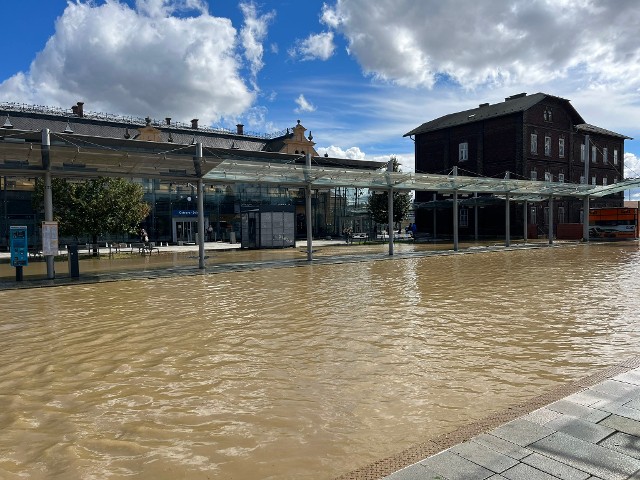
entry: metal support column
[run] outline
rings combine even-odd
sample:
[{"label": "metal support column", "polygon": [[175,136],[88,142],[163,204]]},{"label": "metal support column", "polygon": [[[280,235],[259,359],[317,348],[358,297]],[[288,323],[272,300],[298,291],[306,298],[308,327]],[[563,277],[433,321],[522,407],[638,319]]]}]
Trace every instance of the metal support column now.
[{"label": "metal support column", "polygon": [[479,240],[479,223],[478,214],[479,210],[477,201],[478,197],[478,192],[474,192],[474,200],[475,198],[474,207],[474,238],[476,242]]},{"label": "metal support column", "polygon": [[523,219],[524,225],[523,238],[525,243],[527,242],[528,238],[528,201],[524,201]]},{"label": "metal support column", "polygon": [[553,196],[549,196],[549,220],[548,231],[549,245],[553,245],[553,227],[554,223],[553,202]]},{"label": "metal support column", "polygon": [[[588,242],[589,238],[589,196],[585,195],[583,202],[583,240]],[[584,157],[584,183],[587,184],[589,183],[588,174],[589,176],[589,144],[590,142],[588,133],[586,134],[584,148],[585,146]]]},{"label": "metal support column", "polygon": [[[454,190],[453,197],[453,248],[455,252],[459,250],[459,228],[458,207],[458,192]],[[453,176],[456,177],[457,175],[457,166],[453,166]]]},{"label": "metal support column", "polygon": [[[313,261],[312,248],[312,210],[311,187],[308,183],[305,188],[305,209],[306,225],[307,247],[307,261]],[[310,152],[306,154],[305,164],[307,169],[311,169],[311,157]]]},{"label": "metal support column", "polygon": [[505,198],[505,247],[510,247],[511,243],[510,236],[510,195],[508,191]]},{"label": "metal support column", "polygon": [[433,210],[433,237],[434,245],[437,235],[436,236],[437,229],[437,209],[436,205],[437,197],[437,193],[434,192],[432,198],[434,203]]},{"label": "metal support column", "polygon": [[588,195],[585,195],[583,202],[583,241],[588,242],[589,240],[589,219],[590,199]]},{"label": "metal support column", "polygon": [[[50,134],[49,129],[46,128],[41,131],[42,135],[41,150],[42,162],[42,166],[45,171],[44,178],[44,201],[45,221],[49,222],[53,221],[52,178],[50,168]],[[47,279],[55,279],[55,268],[54,261],[55,257],[52,255],[46,255],[45,257],[47,274]]]},{"label": "metal support column", "polygon": [[[388,224],[389,246],[389,255],[392,256],[394,255],[394,216],[393,193],[393,189],[391,186],[388,193]],[[387,172],[393,172],[393,162],[394,161],[390,160],[387,165]]]},{"label": "metal support column", "polygon": [[[205,238],[204,215],[204,191],[202,178],[199,175],[197,186],[197,196],[198,218],[198,235],[199,257],[199,269],[205,269],[205,255],[204,244]],[[203,155],[202,143],[198,142],[196,145],[196,164],[200,167]]]}]

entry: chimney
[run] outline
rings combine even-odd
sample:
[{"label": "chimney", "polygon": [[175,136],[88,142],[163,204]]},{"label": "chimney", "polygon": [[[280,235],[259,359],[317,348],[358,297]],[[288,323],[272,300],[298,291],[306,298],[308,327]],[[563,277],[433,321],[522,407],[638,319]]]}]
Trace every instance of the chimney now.
[{"label": "chimney", "polygon": [[167,117],[165,118],[166,124],[166,125],[170,125],[171,123],[171,117]]},{"label": "chimney", "polygon": [[243,129],[244,125],[242,124],[238,124],[236,125],[237,129],[237,134],[240,135],[244,135],[244,133]]},{"label": "chimney", "polygon": [[79,117],[83,117],[83,108],[84,102],[77,102],[77,114]]},{"label": "chimney", "polygon": [[71,107],[72,111],[73,114],[76,115],[78,114],[78,109],[77,105],[75,105]]},{"label": "chimney", "polygon": [[198,129],[198,119],[192,119],[191,122],[191,128],[194,129]]}]

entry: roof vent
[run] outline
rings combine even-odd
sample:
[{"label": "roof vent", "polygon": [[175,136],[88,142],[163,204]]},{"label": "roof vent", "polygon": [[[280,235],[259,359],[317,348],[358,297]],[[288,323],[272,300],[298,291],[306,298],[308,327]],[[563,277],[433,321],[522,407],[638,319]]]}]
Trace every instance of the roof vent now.
[{"label": "roof vent", "polygon": [[68,119],[67,124],[65,130],[64,129],[63,133],[67,133],[69,134],[74,133],[74,132],[70,126],[70,123]]},{"label": "roof vent", "polygon": [[10,121],[8,113],[7,116],[3,126],[3,128],[9,129],[13,128],[13,126]]}]

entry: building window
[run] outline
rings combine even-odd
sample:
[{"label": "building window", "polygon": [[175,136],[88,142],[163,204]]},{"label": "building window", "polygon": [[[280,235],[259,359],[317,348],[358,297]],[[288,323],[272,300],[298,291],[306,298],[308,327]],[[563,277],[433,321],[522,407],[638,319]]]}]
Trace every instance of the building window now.
[{"label": "building window", "polygon": [[564,175],[563,173],[559,173],[558,176],[558,182],[563,183],[564,183]]},{"label": "building window", "polygon": [[607,185],[608,181],[606,176],[604,176],[602,181],[602,185],[605,186]]},{"label": "building window", "polygon": [[614,178],[614,183],[618,183],[618,178],[616,175]]},{"label": "building window", "polygon": [[549,136],[545,136],[544,152],[545,156],[550,156],[551,154],[551,137]]},{"label": "building window", "polygon": [[547,107],[544,111],[544,120],[548,122],[552,122],[552,111],[551,109]]},{"label": "building window", "polygon": [[604,147],[606,148],[603,148],[603,163],[606,165],[608,162],[608,148]]},{"label": "building window", "polygon": [[544,207],[544,224],[545,226],[549,224],[549,207]]},{"label": "building window", "polygon": [[580,184],[584,184],[586,183],[585,176],[580,176]]},{"label": "building window", "polygon": [[584,163],[585,159],[585,145],[583,144],[582,143],[581,148],[580,157],[581,163]]},{"label": "building window", "polygon": [[592,185],[595,185],[593,186],[597,185],[597,180],[596,176],[592,176]]},{"label": "building window", "polygon": [[459,144],[459,161],[467,161],[468,159],[468,142],[464,142]]},{"label": "building window", "polygon": [[467,227],[468,225],[468,209],[464,208],[461,208],[459,212],[459,226],[463,227]]},{"label": "building window", "polygon": [[615,149],[613,151],[613,159],[614,165],[618,165],[618,151],[619,150]]},{"label": "building window", "polygon": [[531,207],[530,213],[530,217],[529,224],[537,224],[537,210],[535,207]]},{"label": "building window", "polygon": [[544,180],[547,182],[551,182],[553,178],[552,174],[549,172],[545,172],[544,176]]},{"label": "building window", "polygon": [[565,139],[560,137],[558,146],[559,148],[559,157],[563,158],[565,155]]},{"label": "building window", "polygon": [[531,170],[531,179],[532,181],[536,181],[537,179],[537,173],[535,169],[533,170]]},{"label": "building window", "polygon": [[592,163],[596,163],[597,157],[597,150],[595,146],[592,146],[591,153],[591,159]]},{"label": "building window", "polygon": [[563,206],[559,206],[558,211],[558,223],[562,223],[561,224],[565,223],[565,209]]},{"label": "building window", "polygon": [[531,153],[536,154],[537,154],[537,134],[533,133],[532,135],[531,133]]}]

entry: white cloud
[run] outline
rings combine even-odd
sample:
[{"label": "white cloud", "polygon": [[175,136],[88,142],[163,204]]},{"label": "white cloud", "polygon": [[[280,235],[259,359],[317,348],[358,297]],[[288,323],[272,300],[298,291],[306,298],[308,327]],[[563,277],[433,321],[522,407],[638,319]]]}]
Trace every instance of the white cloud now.
[{"label": "white cloud", "polygon": [[257,75],[264,65],[262,59],[264,51],[262,43],[266,36],[269,22],[275,17],[275,12],[271,12],[259,17],[255,4],[242,2],[239,6],[245,18],[245,22],[240,34],[241,40],[245,50],[245,56],[249,62],[254,83],[254,88],[257,88],[255,81]]},{"label": "white cloud", "polygon": [[316,110],[316,107],[312,104],[305,98],[303,94],[300,94],[296,99],[295,101],[298,106],[295,110],[296,113],[307,112],[312,112]]},{"label": "white cloud", "polygon": [[298,45],[295,46],[289,50],[290,56],[299,58],[304,61],[307,60],[315,60],[317,59],[325,61],[329,59],[333,55],[335,48],[334,41],[333,43],[334,36],[333,32],[325,32],[323,33],[310,35]]},{"label": "white cloud", "polygon": [[[55,33],[33,61],[28,72],[20,72],[0,84],[0,99],[68,108],[78,101],[84,101],[86,110],[163,118],[168,115],[177,120],[187,121],[198,117],[204,125],[240,115],[253,104],[257,93],[243,81],[242,64],[237,49],[237,33],[229,19],[210,16],[205,10],[204,3],[196,0],[146,0],[137,2],[138,11],[116,0],[107,0],[99,7],[92,3],[69,2],[63,14],[57,20]],[[255,25],[247,27],[257,17],[248,15],[244,39],[253,72],[261,65],[259,49],[248,40],[256,40],[264,33]],[[192,9],[198,16],[167,16],[178,10]]]},{"label": "white cloud", "polygon": [[437,0],[377,0],[374,7],[369,0],[337,0],[334,6],[323,6],[321,21],[347,38],[349,53],[355,57],[368,75],[408,86],[433,87],[440,79],[451,80],[466,88],[502,85],[528,85],[560,79],[571,81],[577,76],[593,86],[602,85],[627,86],[640,84],[640,48],[637,39],[637,26],[640,22],[640,10],[635,2],[612,2],[531,0],[491,1],[463,0],[444,2]]},{"label": "white cloud", "polygon": [[337,146],[332,145],[329,147],[320,147],[315,149],[320,155],[324,155],[325,153],[330,157],[334,158],[357,159],[361,160],[365,158],[365,153],[361,151],[359,147],[351,147],[345,150]]},{"label": "white cloud", "polygon": [[624,153],[624,178],[640,178],[640,157],[632,153]]}]

